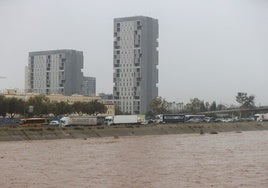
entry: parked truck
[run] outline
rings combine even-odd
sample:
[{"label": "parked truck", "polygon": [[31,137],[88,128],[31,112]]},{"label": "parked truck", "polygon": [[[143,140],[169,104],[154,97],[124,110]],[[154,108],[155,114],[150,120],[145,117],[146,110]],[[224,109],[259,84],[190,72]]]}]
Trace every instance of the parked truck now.
[{"label": "parked truck", "polygon": [[97,125],[98,123],[98,119],[97,117],[89,116],[74,116],[72,117],[62,117],[60,120],[60,125],[61,127],[70,126],[80,126],[78,125],[85,126],[90,126]]},{"label": "parked truck", "polygon": [[264,113],[266,114],[255,114],[254,117],[256,120],[256,121],[260,121],[260,122],[264,121],[268,121],[268,113]]},{"label": "parked truck", "polygon": [[105,124],[110,126],[111,125],[128,124],[139,124],[145,121],[145,115],[117,115],[113,116],[107,116],[105,119]]}]

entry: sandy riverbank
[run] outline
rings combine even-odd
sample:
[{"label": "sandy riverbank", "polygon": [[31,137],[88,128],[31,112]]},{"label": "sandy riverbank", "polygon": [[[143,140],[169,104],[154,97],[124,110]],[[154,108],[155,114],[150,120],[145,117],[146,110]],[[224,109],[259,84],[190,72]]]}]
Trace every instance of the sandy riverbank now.
[{"label": "sandy riverbank", "polygon": [[263,123],[255,122],[239,122],[235,123],[215,123],[193,124],[157,124],[143,125],[121,126],[113,126],[109,127],[105,126],[93,127],[67,127],[63,128],[47,126],[41,127],[0,127],[0,141],[9,141],[32,140],[38,140],[61,139],[67,139],[80,138],[84,139],[94,137],[102,137],[125,136],[132,136],[155,135],[176,134],[195,133],[199,134],[202,133],[206,134],[207,133],[234,132],[251,131],[264,130],[268,130],[268,122],[261,122]]}]

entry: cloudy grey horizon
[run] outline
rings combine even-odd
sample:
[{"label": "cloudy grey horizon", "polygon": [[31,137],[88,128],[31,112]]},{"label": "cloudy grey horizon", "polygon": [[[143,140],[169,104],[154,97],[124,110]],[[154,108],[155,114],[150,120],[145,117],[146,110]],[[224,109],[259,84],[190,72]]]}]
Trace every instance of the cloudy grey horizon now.
[{"label": "cloudy grey horizon", "polygon": [[84,57],[84,75],[96,77],[97,87],[97,93],[112,93],[113,83],[113,18],[141,15],[156,18],[159,22],[159,67],[159,96],[169,101],[188,103],[193,98],[211,102],[215,101],[227,105],[236,104],[235,97],[238,92],[245,92],[256,97],[256,105],[268,105],[268,91],[266,78],[268,67],[268,1],[264,0],[175,0],[156,1],[150,0],[115,0],[111,1],[107,0],[94,1],[80,0],[73,1],[61,0],[0,0],[0,53],[1,61],[0,78],[4,75],[5,79],[0,79],[0,91],[7,89],[17,88],[23,90],[24,86],[24,68],[28,63],[28,52],[62,49],[71,49],[83,51]]}]

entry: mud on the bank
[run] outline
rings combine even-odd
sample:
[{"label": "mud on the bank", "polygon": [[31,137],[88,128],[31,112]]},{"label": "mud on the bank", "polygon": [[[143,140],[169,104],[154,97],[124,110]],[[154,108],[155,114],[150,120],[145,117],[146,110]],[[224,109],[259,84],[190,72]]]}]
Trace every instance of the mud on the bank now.
[{"label": "mud on the bank", "polygon": [[84,139],[92,137],[105,137],[134,136],[153,135],[176,134],[196,133],[197,134],[213,134],[223,132],[236,132],[249,131],[264,130],[268,130],[268,122],[264,122],[260,123],[256,122],[240,122],[238,123],[218,123],[190,124],[186,123],[176,124],[155,124],[143,125],[113,126],[109,127],[105,126],[91,127],[82,126],[70,127],[64,127],[64,128],[48,126],[40,127],[0,127],[0,141],[9,141],[32,140],[38,140],[61,139],[69,139],[80,138]]}]

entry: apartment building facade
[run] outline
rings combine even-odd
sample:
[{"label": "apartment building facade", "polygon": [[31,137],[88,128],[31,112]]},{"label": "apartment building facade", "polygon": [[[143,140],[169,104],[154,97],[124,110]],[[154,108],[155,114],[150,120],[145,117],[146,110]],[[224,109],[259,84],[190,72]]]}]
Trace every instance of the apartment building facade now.
[{"label": "apartment building facade", "polygon": [[83,77],[82,88],[82,95],[87,96],[96,96],[96,78],[94,77]]},{"label": "apartment building facade", "polygon": [[45,94],[61,94],[65,95],[80,94],[82,86],[83,78],[82,67],[83,69],[83,52],[74,50],[53,50],[49,51],[30,52],[29,55],[27,75],[27,86],[25,87],[27,92]]},{"label": "apartment building facade", "polygon": [[157,85],[158,81],[158,71],[157,67],[158,63],[158,20],[153,18],[142,16],[133,16],[135,17],[115,18],[114,21],[114,26],[113,69],[114,69],[113,78],[114,85],[113,90],[114,101],[119,110],[125,113],[134,114],[146,114],[150,109],[150,104],[153,98],[158,97],[158,89]]}]

